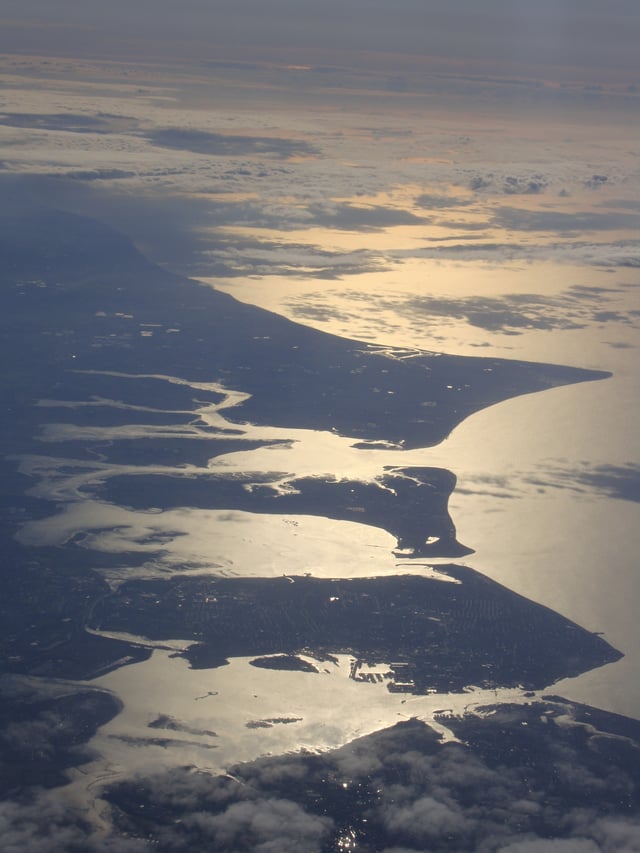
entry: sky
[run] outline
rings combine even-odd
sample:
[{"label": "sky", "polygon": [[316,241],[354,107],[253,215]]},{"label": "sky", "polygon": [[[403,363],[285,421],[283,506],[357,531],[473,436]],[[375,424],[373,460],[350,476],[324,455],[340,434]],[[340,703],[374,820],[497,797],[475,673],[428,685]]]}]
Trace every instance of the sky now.
[{"label": "sky", "polygon": [[451,2],[404,0],[391,4],[382,0],[352,0],[348,2],[296,0],[221,2],[217,0],[140,0],[103,3],[92,0],[58,0],[53,4],[40,0],[5,0],[2,7],[3,35],[0,45],[2,50],[73,54],[105,58],[114,57],[144,58],[290,62],[368,64],[400,70],[424,66],[474,73],[529,74],[562,80],[572,77],[598,83],[615,81],[637,84],[636,48],[638,35],[637,10],[632,0],[618,0],[605,4],[592,0],[541,0],[484,0],[482,4],[461,0]]}]

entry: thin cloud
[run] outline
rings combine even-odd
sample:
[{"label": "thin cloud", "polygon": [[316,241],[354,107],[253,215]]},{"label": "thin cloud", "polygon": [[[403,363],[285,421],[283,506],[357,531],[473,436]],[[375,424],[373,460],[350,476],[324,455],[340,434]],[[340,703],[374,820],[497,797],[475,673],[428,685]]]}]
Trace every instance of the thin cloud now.
[{"label": "thin cloud", "polygon": [[[401,258],[409,256],[416,257],[470,261],[478,260],[499,264],[509,260],[554,261],[559,263],[578,264],[603,267],[640,267],[640,251],[637,241],[629,240],[602,243],[594,242],[556,242],[539,245],[518,241],[500,242],[482,240],[465,234],[463,239],[458,238],[457,242],[440,240],[417,250],[406,250],[393,253],[395,257]],[[443,221],[438,224],[450,227],[464,227],[464,224]]]},{"label": "thin cloud", "polygon": [[28,128],[41,130],[64,131],[78,133],[110,133],[110,127],[107,119],[92,115],[65,113],[44,114],[20,113],[2,113],[0,115],[0,125],[4,125],[19,128]]},{"label": "thin cloud", "polygon": [[418,196],[414,201],[417,206],[428,210],[445,209],[461,207],[466,207],[473,203],[471,199],[453,196],[430,193],[425,193]]},{"label": "thin cloud", "polygon": [[633,213],[580,211],[573,213],[568,213],[556,211],[531,211],[509,207],[502,207],[497,209],[492,219],[492,224],[509,230],[543,232],[570,232],[574,233],[630,229],[640,230],[640,215]]},{"label": "thin cloud", "polygon": [[259,156],[274,157],[285,160],[294,157],[316,157],[320,152],[312,145],[306,141],[272,137],[250,136],[213,133],[199,130],[188,130],[176,128],[154,130],[146,134],[147,139],[157,146],[213,156]]},{"label": "thin cloud", "polygon": [[640,465],[629,463],[625,465],[597,465],[591,466],[585,465],[581,468],[575,469],[552,468],[546,474],[527,479],[528,482],[545,487],[567,489],[586,494],[591,493],[604,495],[610,498],[634,502],[640,502]]},{"label": "thin cloud", "polygon": [[[557,329],[570,330],[583,329],[593,325],[621,324],[636,328],[639,322],[635,311],[618,308],[616,301],[619,291],[615,288],[597,288],[575,285],[556,295],[516,293],[492,297],[472,296],[459,297],[413,296],[407,297],[397,296],[379,297],[375,308],[392,310],[398,314],[426,322],[440,322],[442,318],[452,321],[463,322],[486,331],[512,335],[518,335],[530,330],[552,331]],[[331,307],[331,295],[318,293],[291,303],[294,316],[309,319],[339,319],[346,316],[344,300],[339,311]],[[340,294],[350,296],[356,306],[367,300],[359,292]]]},{"label": "thin cloud", "polygon": [[430,220],[402,209],[380,206],[359,206],[345,203],[327,204],[316,203],[308,206],[308,211],[312,225],[339,230],[354,231],[379,231],[392,226],[424,224]]}]

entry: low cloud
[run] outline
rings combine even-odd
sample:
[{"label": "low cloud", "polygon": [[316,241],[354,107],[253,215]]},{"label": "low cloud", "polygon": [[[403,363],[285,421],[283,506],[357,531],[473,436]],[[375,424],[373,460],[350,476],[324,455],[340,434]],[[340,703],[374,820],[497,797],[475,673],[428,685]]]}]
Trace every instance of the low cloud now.
[{"label": "low cloud", "polygon": [[608,176],[601,174],[594,174],[588,179],[584,181],[584,185],[589,189],[593,189],[597,190],[603,188],[608,182]]},{"label": "low cloud", "polygon": [[65,113],[42,114],[34,113],[0,113],[0,125],[4,125],[19,128],[26,128],[42,130],[64,131],[78,133],[110,133],[110,125],[108,119],[93,115]]},{"label": "low cloud", "polygon": [[132,171],[127,171],[113,168],[115,169],[79,170],[67,172],[63,177],[73,180],[90,182],[93,181],[106,181],[119,180],[133,177],[137,174]]},{"label": "low cloud", "polygon": [[540,194],[547,189],[549,182],[544,175],[537,173],[519,176],[489,173],[474,175],[469,181],[469,189],[478,192],[489,190],[507,195],[527,195]]},{"label": "low cloud", "polygon": [[496,297],[464,297],[460,298],[422,297],[413,298],[401,307],[402,312],[446,317],[465,321],[471,325],[490,331],[511,334],[519,334],[526,330],[581,329],[593,324],[620,323],[635,325],[637,320],[628,312],[602,308],[611,296],[611,292],[604,288],[587,290],[578,286],[569,288],[556,296],[548,296],[540,294],[508,294]]},{"label": "low cloud", "polygon": [[423,796],[403,804],[392,802],[383,807],[382,816],[384,827],[390,837],[405,836],[422,844],[438,844],[444,838],[458,847],[466,846],[473,829],[473,824],[457,809],[430,796]]},{"label": "low cloud", "polygon": [[428,220],[403,209],[380,206],[358,206],[346,203],[324,204],[311,204],[307,209],[313,225],[337,230],[356,231],[378,231],[390,227],[402,225],[415,225],[427,223]]},{"label": "low cloud", "polygon": [[402,853],[459,851],[467,853],[612,853],[639,848],[640,840],[639,724],[635,721],[554,698],[522,705],[499,705],[454,717],[443,714],[440,720],[459,740],[444,742],[432,728],[414,719],[359,739],[335,751],[261,758],[218,775],[185,767],[125,779],[110,786],[103,795],[111,809],[112,825],[106,832],[91,825],[88,813],[51,793],[34,791],[19,802],[7,800],[0,806],[0,832],[6,851],[93,853],[135,853],[159,848],[174,853],[201,848],[281,853],[347,848]]},{"label": "low cloud", "polygon": [[524,178],[509,176],[505,178],[502,190],[504,194],[513,195],[526,195],[543,193],[547,186],[547,182],[543,175],[536,175],[529,178]]},{"label": "low cloud", "polygon": [[107,692],[62,681],[50,681],[5,675],[0,680],[0,847],[7,853],[58,853],[63,850],[72,853],[135,853],[149,849],[144,842],[125,839],[98,839],[85,806],[75,804],[72,797],[61,797],[57,789],[69,783],[68,771],[86,764],[94,756],[85,746],[98,727],[113,717],[121,708],[119,701]]},{"label": "low cloud", "polygon": [[18,801],[6,800],[0,804],[0,843],[4,853],[71,853],[143,853],[152,849],[146,841],[119,836],[115,837],[104,837],[88,822],[86,809],[71,806],[66,800],[51,793],[36,792],[29,799]]},{"label": "low cloud", "polygon": [[[594,325],[621,324],[637,327],[639,319],[635,311],[619,308],[616,299],[620,292],[614,288],[600,288],[575,285],[556,295],[514,293],[491,297],[476,296],[454,297],[419,296],[401,297],[391,296],[378,298],[375,309],[387,309],[424,323],[439,323],[443,319],[460,322],[488,331],[510,335],[518,335],[530,330],[575,330]],[[332,305],[331,294],[312,294],[292,304],[294,315],[303,319],[334,319],[348,316],[344,299],[350,296],[355,306],[366,302],[366,297],[355,291],[351,294],[343,292],[341,306],[338,313]]]},{"label": "low cloud", "polygon": [[468,198],[436,194],[426,193],[418,196],[415,201],[416,206],[429,210],[445,209],[469,206],[473,201]]},{"label": "low cloud", "polygon": [[203,812],[192,813],[184,818],[187,833],[206,844],[213,844],[215,849],[260,851],[260,853],[298,853],[302,851],[319,851],[333,824],[331,818],[310,814],[293,801],[281,799],[266,798],[232,803],[224,812],[213,815]]},{"label": "low cloud", "polygon": [[88,688],[67,687],[40,685],[18,676],[4,676],[0,682],[0,795],[21,792],[35,783],[49,788],[67,782],[66,769],[88,762],[91,756],[83,747],[99,727],[117,714],[121,706],[118,700],[107,692]]},{"label": "low cloud", "polygon": [[316,157],[319,153],[317,149],[307,142],[301,140],[272,137],[250,136],[214,133],[198,130],[188,130],[177,128],[165,128],[147,133],[146,138],[156,146],[192,152],[212,156],[226,156],[230,157],[249,156],[274,157],[278,159],[288,159],[296,157]]},{"label": "low cloud", "polygon": [[[433,240],[418,250],[405,250],[393,253],[396,258],[415,257],[464,261],[480,261],[497,264],[513,260],[540,261],[606,267],[640,267],[640,251],[637,241],[625,240],[604,243],[594,242],[559,241],[537,245],[529,242],[502,242],[483,240],[465,233],[463,237],[454,238],[446,242],[442,240]],[[444,221],[437,224],[452,228],[468,229],[463,222]]]},{"label": "low cloud", "polygon": [[532,211],[509,207],[499,207],[492,218],[492,224],[510,230],[544,232],[569,232],[574,233],[631,229],[638,230],[640,226],[640,215],[634,213],[620,212],[603,213],[591,211],[580,211],[573,213],[546,210],[542,211]]},{"label": "low cloud", "polygon": [[389,853],[412,853],[419,850],[518,853],[615,851],[636,849],[640,838],[640,765],[638,760],[640,728],[636,722],[556,699],[521,705],[499,705],[460,717],[443,716],[442,721],[460,740],[443,743],[432,728],[413,719],[355,741],[333,752],[266,758],[232,768],[228,776],[216,776],[187,769],[129,780],[112,786],[105,796],[113,807],[117,830],[134,836],[142,833],[160,848],[173,851],[204,848],[272,851],[342,849],[379,850]]},{"label": "low cloud", "polygon": [[555,468],[548,471],[545,475],[528,478],[527,482],[546,487],[569,489],[577,492],[601,494],[611,498],[634,502],[640,502],[640,465],[632,463],[625,465],[597,465],[591,466],[585,465],[579,469],[569,469]]},{"label": "low cloud", "polygon": [[317,278],[326,281],[335,281],[351,275],[380,271],[389,268],[383,258],[374,252],[366,250],[347,252],[324,249],[313,244],[263,240],[237,235],[214,235],[209,245],[201,250],[192,260],[191,271],[194,275],[213,275],[216,267],[225,269],[221,274],[226,277],[250,276],[290,276],[299,279]]},{"label": "low cloud", "polygon": [[[322,228],[373,233],[397,225],[414,225],[424,221],[412,213],[391,207],[342,204],[308,204],[280,203],[275,200],[228,201],[223,191],[216,195],[165,195],[160,198],[142,188],[135,192],[127,181],[130,172],[119,169],[86,169],[65,174],[19,177],[8,175],[0,179],[0,213],[14,214],[17,209],[53,203],[58,208],[100,220],[130,237],[141,251],[156,263],[185,275],[230,277],[275,275],[332,280],[386,269],[390,265],[383,253],[370,249],[342,251],[300,241],[286,240],[286,232]],[[270,239],[229,232],[229,225],[282,232],[282,239]]]}]

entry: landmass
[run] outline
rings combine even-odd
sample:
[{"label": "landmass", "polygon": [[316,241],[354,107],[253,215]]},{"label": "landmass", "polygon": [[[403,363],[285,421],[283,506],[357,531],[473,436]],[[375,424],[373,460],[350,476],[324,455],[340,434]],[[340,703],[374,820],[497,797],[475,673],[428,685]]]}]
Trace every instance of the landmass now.
[{"label": "landmass", "polygon": [[19,363],[3,379],[4,391],[20,409],[19,416],[35,426],[43,417],[29,410],[29,403],[50,395],[61,375],[70,370],[92,370],[180,377],[188,382],[218,382],[248,395],[225,416],[234,422],[333,431],[360,441],[385,442],[404,448],[434,445],[444,439],[458,423],[475,411],[507,398],[564,384],[603,378],[603,372],[501,359],[452,356],[415,350],[393,349],[349,340],[321,332],[235,300],[226,294],[165,271],[149,263],[124,236],[93,220],[60,211],[38,208],[0,217],[0,267],[3,271],[0,293],[0,338],[5,356],[22,355]]},{"label": "landmass", "polygon": [[455,527],[447,509],[449,497],[455,486],[456,476],[443,468],[387,468],[371,482],[333,477],[295,477],[279,474],[235,473],[230,475],[205,471],[173,476],[139,473],[111,476],[94,489],[94,493],[103,500],[138,509],[153,507],[170,509],[182,506],[213,509],[234,509],[257,513],[302,514],[356,522],[381,528],[396,537],[398,550],[406,557],[460,557],[472,551],[457,541]]},{"label": "landmass", "polygon": [[[459,740],[443,740],[441,734],[420,720],[410,719],[326,753],[267,757],[231,768],[224,776],[183,768],[169,774],[141,775],[111,786],[105,795],[112,808],[118,833],[147,842],[151,849],[172,850],[226,847],[230,849],[301,849],[337,853],[342,850],[476,851],[572,850],[582,853],[636,849],[640,831],[640,725],[618,717],[558,698],[521,705],[501,705],[478,709],[461,716],[447,716],[441,720]],[[277,816],[276,820],[261,820],[266,815]]]},{"label": "landmass", "polygon": [[487,688],[517,686],[539,690],[559,679],[575,675],[622,657],[601,637],[587,631],[549,609],[524,598],[466,567],[450,565],[438,568],[456,583],[412,575],[345,580],[328,580],[309,577],[263,578],[176,578],[166,581],[130,581],[96,603],[91,616],[91,628],[98,631],[137,633],[152,640],[182,639],[195,641],[183,654],[196,669],[224,665],[232,657],[276,655],[275,662],[305,653],[320,660],[339,653],[350,653],[357,661],[389,665],[389,689],[413,693],[460,691],[472,685]]}]

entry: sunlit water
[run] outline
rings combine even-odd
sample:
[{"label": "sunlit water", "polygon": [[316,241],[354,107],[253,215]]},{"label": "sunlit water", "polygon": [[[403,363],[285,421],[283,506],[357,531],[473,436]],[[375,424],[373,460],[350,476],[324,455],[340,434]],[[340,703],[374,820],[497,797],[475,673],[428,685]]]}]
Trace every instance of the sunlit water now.
[{"label": "sunlit water", "polygon": [[[352,280],[341,295],[336,288],[336,313],[305,320],[327,330],[402,346],[416,346],[460,354],[508,357],[608,370],[614,375],[610,379],[555,389],[502,402],[468,418],[438,447],[401,454],[406,464],[438,465],[454,471],[459,483],[449,503],[460,541],[476,550],[464,563],[533,600],[554,609],[591,631],[598,631],[626,656],[619,662],[554,686],[554,690],[574,699],[640,718],[640,633],[637,626],[637,604],[640,599],[640,503],[613,497],[586,486],[573,477],[592,467],[636,465],[640,462],[640,366],[636,355],[640,340],[637,320],[640,292],[638,271],[543,264],[511,264],[502,269],[484,265],[429,262],[420,266],[421,278],[412,280],[408,268],[397,275],[375,275],[362,282],[362,294],[371,284],[378,288],[380,298],[361,299]],[[585,320],[583,328],[519,329],[516,335],[488,331],[451,318],[412,316],[398,309],[404,300],[421,295],[493,295],[534,292],[559,295],[572,283],[605,290],[620,318],[614,322]],[[227,288],[242,298],[295,315],[295,308],[312,300],[319,289],[312,284],[298,285],[295,301],[282,291],[268,294],[247,280]],[[380,464],[398,464],[394,455],[380,451]],[[361,458],[363,474],[372,460]],[[395,299],[389,299],[391,281]]]},{"label": "sunlit water", "polygon": [[[216,772],[225,770],[234,764],[267,755],[279,755],[304,749],[313,752],[337,748],[354,739],[411,718],[419,718],[435,728],[444,740],[455,739],[447,727],[447,715],[498,702],[531,701],[533,695],[518,689],[485,690],[471,689],[464,693],[420,696],[387,691],[386,665],[362,666],[353,678],[353,658],[339,654],[331,661],[306,660],[316,665],[317,673],[291,672],[263,669],[250,665],[249,658],[234,658],[227,667],[194,671],[170,649],[157,648],[149,661],[122,668],[91,682],[126,698],[124,711],[101,729],[92,741],[100,756],[91,768],[83,770],[85,784],[87,771],[91,777],[104,781],[137,772],[159,771],[175,765],[193,764]],[[183,730],[149,727],[162,715],[170,719]],[[159,743],[163,738],[174,742],[170,745]],[[185,644],[175,643],[176,650]]]}]

